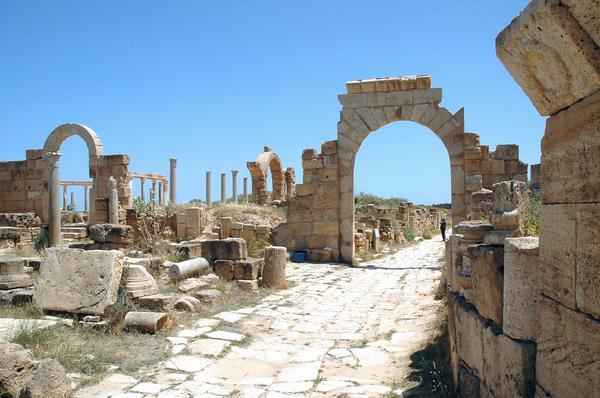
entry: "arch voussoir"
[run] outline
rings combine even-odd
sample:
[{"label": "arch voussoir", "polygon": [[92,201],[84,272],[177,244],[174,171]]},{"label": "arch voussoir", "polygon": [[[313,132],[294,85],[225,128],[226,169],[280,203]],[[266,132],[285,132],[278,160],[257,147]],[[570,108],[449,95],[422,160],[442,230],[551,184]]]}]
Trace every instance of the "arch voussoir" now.
[{"label": "arch voussoir", "polygon": [[445,108],[438,106],[442,99],[442,90],[438,88],[431,88],[431,79],[427,76],[368,80],[347,83],[348,94],[337,96],[343,106],[338,125],[338,170],[339,250],[341,259],[346,262],[352,262],[354,258],[354,160],[362,143],[370,133],[389,123],[400,120],[413,121],[431,129],[443,142],[448,152],[450,162],[452,186],[452,204],[453,222],[461,222],[466,214],[466,204],[464,156],[464,114],[461,110],[454,115]]}]

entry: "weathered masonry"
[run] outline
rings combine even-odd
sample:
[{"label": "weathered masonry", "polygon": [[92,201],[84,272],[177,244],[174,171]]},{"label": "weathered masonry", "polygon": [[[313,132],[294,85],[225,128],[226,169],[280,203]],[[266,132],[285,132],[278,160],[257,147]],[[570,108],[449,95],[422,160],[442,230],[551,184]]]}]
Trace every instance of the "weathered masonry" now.
[{"label": "weathered masonry", "polygon": [[[267,205],[274,201],[282,201],[295,195],[295,170],[291,168],[284,169],[281,161],[278,155],[265,145],[263,152],[257,157],[256,161],[247,162],[247,166],[252,178],[252,196],[254,203],[261,205]],[[272,181],[272,192],[269,192],[267,183],[269,170],[271,171]]]},{"label": "weathered masonry", "polygon": [[453,372],[462,397],[514,396],[542,398],[595,397],[600,390],[600,42],[600,7],[597,1],[553,0],[533,0],[496,39],[497,55],[528,96],[541,115],[548,117],[542,142],[541,183],[541,220],[539,242],[537,238],[508,238],[518,229],[523,188],[516,182],[502,182],[494,186],[494,204],[489,221],[467,221],[456,227],[447,247],[448,280],[450,289],[449,328]]},{"label": "weathered masonry", "polygon": [[355,254],[354,239],[355,222],[354,209],[354,164],[359,148],[368,135],[385,125],[397,121],[412,121],[427,127],[439,137],[447,150],[451,174],[452,214],[454,224],[469,218],[471,194],[485,188],[490,189],[493,183],[513,179],[527,181],[527,165],[518,160],[518,145],[498,146],[495,152],[490,153],[489,147],[480,145],[478,134],[464,132],[464,113],[463,108],[454,114],[440,106],[442,99],[442,88],[431,88],[431,78],[427,75],[402,77],[347,82],[347,93],[338,97],[343,107],[338,124],[337,140],[323,143],[320,153],[313,149],[305,150],[302,155],[304,174],[302,184],[296,186],[297,197],[289,200],[287,222],[276,229],[275,236],[277,244],[286,246],[290,250],[308,249],[313,250],[328,249],[332,259],[352,263]]}]

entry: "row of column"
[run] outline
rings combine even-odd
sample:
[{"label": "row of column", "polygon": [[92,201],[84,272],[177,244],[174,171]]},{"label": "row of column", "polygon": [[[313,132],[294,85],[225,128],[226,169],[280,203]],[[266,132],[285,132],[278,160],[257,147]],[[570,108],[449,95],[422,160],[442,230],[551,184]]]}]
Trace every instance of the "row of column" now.
[{"label": "row of column", "polygon": [[[152,179],[152,185],[150,191],[150,201],[155,203],[164,204],[166,197],[167,185],[166,181],[160,181],[156,179]],[[145,195],[146,191],[145,186],[146,177],[134,177],[140,179],[140,199],[144,202],[146,202],[146,199]],[[158,187],[158,195],[156,195],[157,191],[157,185]]]},{"label": "row of column", "polygon": [[[208,208],[212,208],[212,199],[211,180],[212,172],[207,170],[206,175],[206,201]],[[234,169],[235,170],[231,170],[232,176],[232,203],[238,203],[237,178],[239,171]],[[220,203],[222,204],[226,203],[226,187],[227,183],[226,178],[226,173],[221,173],[221,192]],[[244,176],[243,183],[243,199],[244,203],[248,204],[248,178]]]},{"label": "row of column", "polygon": [[[67,199],[67,193],[68,185],[63,185],[63,205],[62,210],[66,212],[69,207]],[[88,197],[89,199],[88,189],[89,189],[88,185],[83,185],[84,191],[84,211],[88,212],[89,204]],[[74,192],[70,192],[70,207],[71,209],[75,209],[75,199]]]}]

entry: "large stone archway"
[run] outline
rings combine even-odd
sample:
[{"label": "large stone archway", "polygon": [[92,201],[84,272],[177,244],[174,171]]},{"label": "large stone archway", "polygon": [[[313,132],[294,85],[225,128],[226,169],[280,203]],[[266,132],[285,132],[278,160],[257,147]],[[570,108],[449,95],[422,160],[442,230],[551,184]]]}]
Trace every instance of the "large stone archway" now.
[{"label": "large stone archway", "polygon": [[338,124],[338,177],[339,199],[339,244],[341,261],[352,263],[354,256],[354,166],[356,155],[363,141],[373,132],[385,125],[400,120],[415,122],[427,127],[437,135],[444,144],[448,152],[451,171],[452,209],[452,222],[457,223],[466,219],[467,211],[467,195],[465,183],[465,163],[464,150],[465,146],[464,115],[463,108],[454,114],[439,105],[442,99],[442,88],[431,88],[431,80],[429,76],[394,78],[357,81],[347,83],[347,93],[338,97],[343,106]]},{"label": "large stone archway", "polygon": [[[247,165],[252,178],[252,191],[253,199],[256,204],[263,205],[269,204],[273,200],[281,200],[285,198],[284,185],[284,172],[281,161],[278,155],[272,151],[269,147],[265,146],[263,151],[254,162],[248,162]],[[269,168],[272,176],[272,193],[267,190],[267,181]]]},{"label": "large stone archway", "polygon": [[83,139],[87,146],[90,160],[97,159],[103,155],[103,146],[98,135],[90,128],[81,124],[68,123],[59,126],[52,131],[45,141],[43,148],[43,153],[59,152],[60,147],[67,138],[77,135]]}]

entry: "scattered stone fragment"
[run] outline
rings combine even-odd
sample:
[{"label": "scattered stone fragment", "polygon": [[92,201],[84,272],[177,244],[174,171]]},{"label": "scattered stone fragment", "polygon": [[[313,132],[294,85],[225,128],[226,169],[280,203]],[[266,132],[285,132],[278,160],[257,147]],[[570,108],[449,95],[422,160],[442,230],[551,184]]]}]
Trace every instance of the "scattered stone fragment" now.
[{"label": "scattered stone fragment", "polygon": [[181,292],[188,293],[205,287],[209,284],[197,278],[189,278],[179,283],[178,288]]},{"label": "scattered stone fragment", "polygon": [[178,310],[190,312],[197,312],[201,310],[201,305],[200,300],[194,297],[190,296],[184,296],[186,297],[179,298],[173,307]]},{"label": "scattered stone fragment", "polygon": [[21,345],[5,342],[0,342],[0,389],[6,390],[11,396],[18,397],[21,390],[25,384],[33,375],[36,369],[36,365],[32,356],[31,351],[24,349]]},{"label": "scattered stone fragment", "polygon": [[211,303],[218,299],[222,297],[223,295],[219,290],[213,289],[204,289],[196,292],[195,295],[198,299],[205,303]]},{"label": "scattered stone fragment", "polygon": [[20,392],[19,398],[45,398],[49,397],[58,398],[64,398],[71,397],[71,380],[66,374],[65,370],[61,364],[55,360],[51,359],[44,359],[37,364],[37,368],[33,373],[31,378],[24,385]]},{"label": "scattered stone fragment", "polygon": [[154,334],[158,331],[168,329],[171,324],[171,319],[167,313],[143,312],[128,312],[125,317],[125,327],[130,330],[135,330],[141,332]]},{"label": "scattered stone fragment", "polygon": [[209,264],[207,260],[201,257],[197,257],[192,259],[177,263],[171,263],[168,270],[168,275],[171,280],[178,280],[195,276],[199,275],[208,274],[211,269]]},{"label": "scattered stone fragment", "polygon": [[125,285],[125,289],[129,297],[134,298],[142,297],[157,294],[160,292],[156,281],[143,265],[139,264],[126,264],[125,269],[126,275],[127,277]]},{"label": "scattered stone fragment", "polygon": [[236,284],[239,289],[243,291],[258,291],[259,287],[259,285],[258,280],[235,280]]},{"label": "scattered stone fragment", "polygon": [[34,296],[34,303],[40,306],[45,310],[49,310],[99,315],[104,315],[105,311],[116,304],[118,290],[123,270],[123,254],[118,251],[104,251],[100,250],[88,251],[73,249],[65,249],[49,248],[43,258],[39,276],[36,282]]}]

